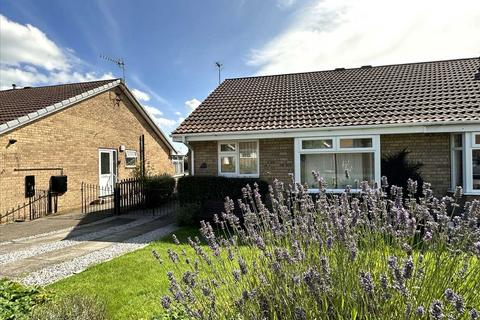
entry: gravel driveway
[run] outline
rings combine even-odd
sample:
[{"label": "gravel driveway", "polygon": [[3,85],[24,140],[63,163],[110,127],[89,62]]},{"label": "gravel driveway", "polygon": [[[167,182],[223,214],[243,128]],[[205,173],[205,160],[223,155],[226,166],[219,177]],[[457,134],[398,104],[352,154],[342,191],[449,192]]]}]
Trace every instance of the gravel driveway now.
[{"label": "gravel driveway", "polygon": [[[82,271],[89,266],[103,262],[146,246],[152,241],[162,237],[174,231],[176,227],[168,218],[138,214],[132,214],[115,217],[108,217],[97,221],[69,226],[63,221],[58,224],[58,228],[50,221],[43,222],[49,225],[49,228],[41,227],[33,229],[45,232],[35,234],[32,230],[32,226],[27,223],[22,224],[30,232],[16,232],[22,236],[6,240],[4,235],[0,247],[0,278],[5,277],[17,280],[26,284],[46,285]],[[0,231],[6,230],[9,226],[1,226]],[[22,230],[17,224],[15,229]],[[36,223],[41,224],[40,218]]]}]

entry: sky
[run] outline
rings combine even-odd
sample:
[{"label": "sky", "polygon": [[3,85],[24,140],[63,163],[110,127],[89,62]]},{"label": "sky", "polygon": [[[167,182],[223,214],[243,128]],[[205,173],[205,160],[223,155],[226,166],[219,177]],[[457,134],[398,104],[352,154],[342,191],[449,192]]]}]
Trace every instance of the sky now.
[{"label": "sky", "polygon": [[[170,134],[218,85],[217,61],[223,63],[221,79],[250,76],[333,69],[339,67],[353,67],[472,57],[480,56],[480,0],[474,0],[255,0],[173,0],[169,1],[139,0],[84,0],[80,1],[48,0],[0,0],[0,89],[8,89],[13,82],[18,86],[36,86],[122,77],[121,70],[114,64],[101,58],[102,55],[125,60],[127,85],[165,133]],[[179,149],[186,150],[181,144],[174,144]]]}]

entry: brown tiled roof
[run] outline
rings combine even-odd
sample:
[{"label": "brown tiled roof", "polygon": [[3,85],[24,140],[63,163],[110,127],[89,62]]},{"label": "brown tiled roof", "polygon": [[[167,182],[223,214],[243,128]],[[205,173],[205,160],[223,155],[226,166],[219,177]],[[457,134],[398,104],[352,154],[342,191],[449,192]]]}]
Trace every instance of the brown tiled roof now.
[{"label": "brown tiled roof", "polygon": [[80,83],[67,84],[50,86],[25,88],[17,89],[12,89],[0,91],[0,124],[13,120],[57,103],[102,86],[116,80],[117,79],[110,79],[108,80],[104,80]]},{"label": "brown tiled roof", "polygon": [[480,121],[480,80],[474,80],[480,66],[479,58],[453,60],[324,71],[231,79],[225,80],[172,134],[228,132],[263,130],[351,126],[401,124],[464,121]]}]

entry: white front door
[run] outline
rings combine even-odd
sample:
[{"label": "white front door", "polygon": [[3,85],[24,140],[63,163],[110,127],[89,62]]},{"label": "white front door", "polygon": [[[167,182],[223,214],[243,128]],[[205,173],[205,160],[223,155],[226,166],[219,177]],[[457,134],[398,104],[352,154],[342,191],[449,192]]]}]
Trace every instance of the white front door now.
[{"label": "white front door", "polygon": [[100,196],[105,196],[113,194],[113,189],[116,181],[117,175],[117,151],[113,149],[99,149],[99,176]]}]

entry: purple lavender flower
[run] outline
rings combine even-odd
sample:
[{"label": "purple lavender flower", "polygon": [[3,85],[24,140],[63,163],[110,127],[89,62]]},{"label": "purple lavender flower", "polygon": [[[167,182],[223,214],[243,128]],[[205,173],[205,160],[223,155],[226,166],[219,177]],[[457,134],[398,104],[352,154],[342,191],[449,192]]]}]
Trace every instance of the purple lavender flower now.
[{"label": "purple lavender flower", "polygon": [[473,320],[475,320],[479,318],[480,317],[479,313],[476,309],[472,308],[469,313],[470,314],[470,318]]},{"label": "purple lavender flower", "polygon": [[480,258],[480,241],[479,241],[475,243],[474,242],[474,246],[476,255]]},{"label": "purple lavender flower", "polygon": [[373,295],[374,289],[375,288],[372,277],[370,272],[360,272],[360,283],[362,287],[367,294]]},{"label": "purple lavender flower", "polygon": [[236,282],[240,281],[241,273],[241,271],[236,269],[237,270],[233,270],[232,274],[233,274],[234,279]]},{"label": "purple lavender flower", "polygon": [[171,302],[171,300],[169,296],[163,296],[161,299],[161,303],[164,309],[168,310],[170,308],[172,300]]},{"label": "purple lavender flower", "polygon": [[243,275],[247,274],[248,270],[248,268],[246,262],[241,258],[239,258],[238,261],[240,269],[240,270],[242,274]]},{"label": "purple lavender flower", "polygon": [[447,288],[444,293],[444,296],[446,300],[450,302],[454,302],[454,301],[456,297],[456,295],[452,289],[448,288]]},{"label": "purple lavender flower", "polygon": [[434,300],[430,306],[430,314],[433,319],[438,320],[443,319],[444,317],[443,310],[443,306],[440,300]]},{"label": "purple lavender flower", "polygon": [[412,258],[410,257],[405,261],[403,269],[403,275],[404,279],[409,279],[412,277],[414,268],[414,264]]},{"label": "purple lavender flower", "polygon": [[419,306],[418,308],[417,306],[416,312],[415,310],[416,315],[420,317],[424,316],[425,312],[425,308],[423,306]]},{"label": "purple lavender flower", "polygon": [[305,311],[304,309],[299,307],[295,307],[294,312],[294,319],[297,320],[307,320],[307,316]]},{"label": "purple lavender flower", "polygon": [[426,231],[424,236],[423,239],[424,242],[430,242],[428,241],[432,240],[432,233],[430,231]]},{"label": "purple lavender flower", "polygon": [[383,188],[387,188],[389,186],[387,177],[386,176],[382,176],[381,179],[381,185]]},{"label": "purple lavender flower", "polygon": [[172,236],[173,240],[176,245],[179,245],[180,243],[178,239],[174,233]]}]

